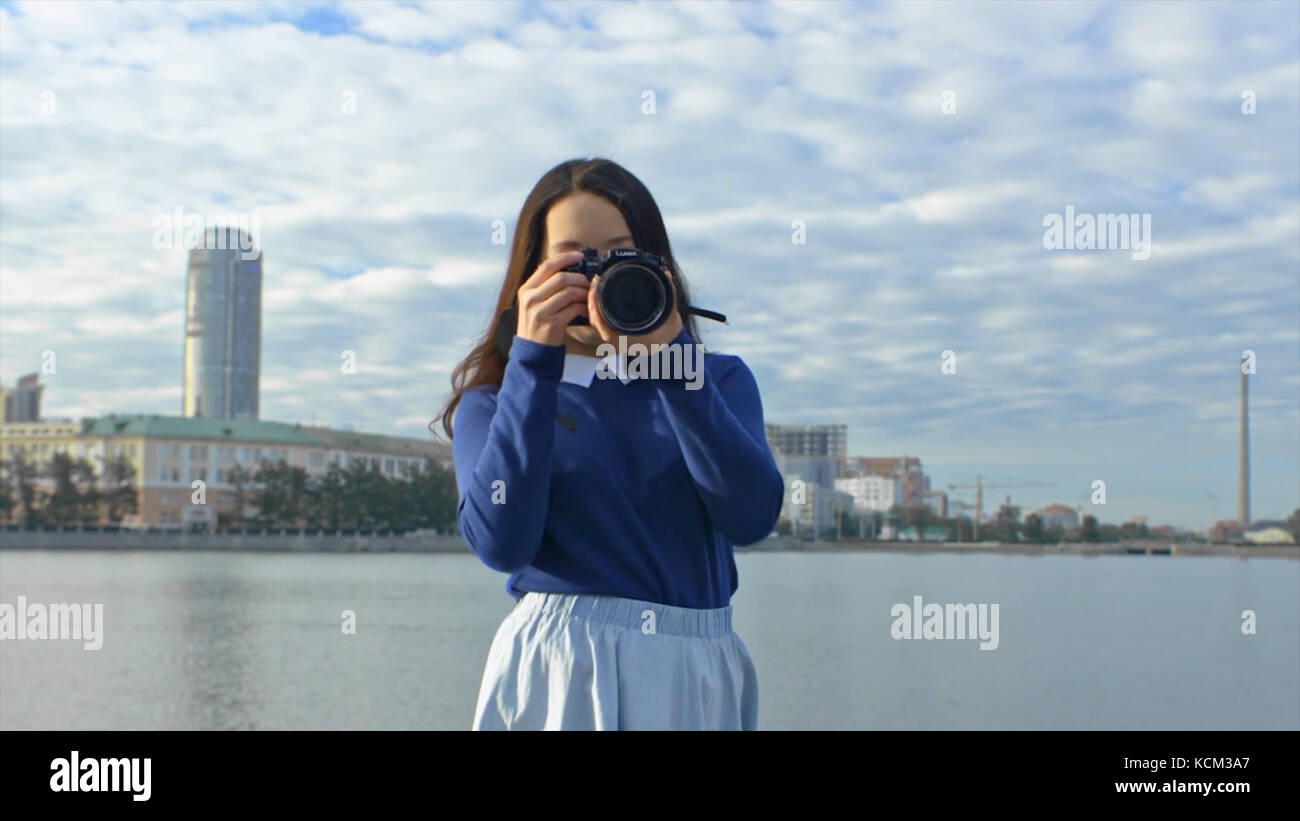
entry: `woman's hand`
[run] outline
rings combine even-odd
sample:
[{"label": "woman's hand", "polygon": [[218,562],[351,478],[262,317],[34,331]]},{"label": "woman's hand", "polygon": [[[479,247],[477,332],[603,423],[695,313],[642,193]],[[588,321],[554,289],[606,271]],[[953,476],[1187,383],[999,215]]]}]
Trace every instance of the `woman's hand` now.
[{"label": "woman's hand", "polygon": [[[671,271],[665,267],[672,292],[674,308],[664,323],[650,333],[627,337],[627,347],[639,343],[646,345],[671,343],[683,329],[680,308],[677,302],[675,281]],[[598,275],[592,279],[587,299],[586,311],[590,324],[598,330],[602,340],[617,346],[620,333],[609,327],[599,309],[596,296],[600,278]]]},{"label": "woman's hand", "polygon": [[594,292],[584,274],[559,270],[582,259],[582,251],[572,251],[552,257],[544,261],[519,289],[517,294],[518,312],[516,334],[537,343],[552,346],[563,345],[567,335],[565,330],[572,319],[589,310],[588,292]]}]

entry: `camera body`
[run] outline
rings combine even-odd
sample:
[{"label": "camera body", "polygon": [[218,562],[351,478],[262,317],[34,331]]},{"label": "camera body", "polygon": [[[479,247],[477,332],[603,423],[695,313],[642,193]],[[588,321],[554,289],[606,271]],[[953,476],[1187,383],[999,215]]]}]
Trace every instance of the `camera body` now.
[{"label": "camera body", "polygon": [[[582,274],[589,280],[597,275],[601,277],[596,296],[597,305],[608,325],[620,334],[639,335],[651,332],[664,323],[676,308],[674,289],[667,272],[668,264],[662,257],[636,248],[614,248],[601,257],[595,248],[583,248],[583,258],[562,270]],[[590,325],[586,317],[578,316],[569,325]]]}]

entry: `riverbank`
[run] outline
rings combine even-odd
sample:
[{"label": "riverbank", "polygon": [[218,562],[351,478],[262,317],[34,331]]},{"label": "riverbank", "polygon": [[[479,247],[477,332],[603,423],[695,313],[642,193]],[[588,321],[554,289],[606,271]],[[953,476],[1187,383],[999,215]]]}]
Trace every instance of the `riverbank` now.
[{"label": "riverbank", "polygon": [[[111,549],[303,552],[439,552],[462,553],[470,549],[459,535],[419,532],[403,534],[275,530],[213,533],[158,529],[148,530],[109,530],[71,527],[32,529],[1,527],[0,549],[98,550]],[[1300,545],[1249,545],[1174,543],[1150,540],[1141,542],[1034,544],[986,542],[813,542],[775,537],[736,550],[740,552],[777,551],[818,552],[980,553],[1035,555],[1143,555],[1259,557],[1300,559]]]},{"label": "riverbank", "polygon": [[69,528],[24,530],[4,528],[0,530],[0,549],[37,549],[60,550],[94,549],[189,550],[297,552],[464,552],[470,549],[458,535],[439,535],[418,532],[405,534],[304,531],[262,531],[237,533],[170,530],[119,530],[115,531]]},{"label": "riverbank", "polygon": [[987,553],[1033,555],[1139,555],[1257,557],[1300,559],[1300,545],[1238,545],[1223,543],[1177,543],[1165,541],[1138,541],[1103,543],[1074,543],[1040,544],[987,542],[886,542],[864,541],[820,542],[797,541],[786,538],[773,538],[752,547],[767,550],[796,550],[826,552],[974,553]]}]

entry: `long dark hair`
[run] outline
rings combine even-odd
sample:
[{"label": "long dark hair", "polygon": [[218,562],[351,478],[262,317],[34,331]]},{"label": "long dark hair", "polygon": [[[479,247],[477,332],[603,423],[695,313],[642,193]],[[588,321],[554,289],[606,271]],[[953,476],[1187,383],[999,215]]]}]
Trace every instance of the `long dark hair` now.
[{"label": "long dark hair", "polygon": [[[641,181],[615,162],[602,158],[566,160],[546,172],[537,182],[525,200],[519,214],[505,276],[489,326],[466,358],[457,365],[451,374],[452,394],[429,427],[436,434],[435,424],[440,420],[448,441],[454,436],[452,417],[465,390],[484,384],[501,385],[506,362],[496,348],[494,340],[502,311],[514,304],[518,289],[544,259],[542,245],[547,212],[556,201],[576,192],[588,192],[604,197],[619,209],[630,230],[635,247],[659,255],[668,261],[676,286],[679,306],[690,304],[689,288],[673,255],[661,214],[652,196]],[[682,312],[682,320],[689,336],[696,344],[701,342],[693,314]]]}]

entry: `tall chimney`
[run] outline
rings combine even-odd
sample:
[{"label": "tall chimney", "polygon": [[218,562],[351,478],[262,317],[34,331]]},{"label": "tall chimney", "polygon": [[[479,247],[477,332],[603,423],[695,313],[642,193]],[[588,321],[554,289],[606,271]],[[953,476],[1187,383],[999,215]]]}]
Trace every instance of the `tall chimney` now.
[{"label": "tall chimney", "polygon": [[1238,489],[1238,516],[1239,524],[1243,529],[1249,526],[1249,463],[1248,428],[1247,376],[1244,363],[1239,362],[1240,378],[1239,466]]}]

